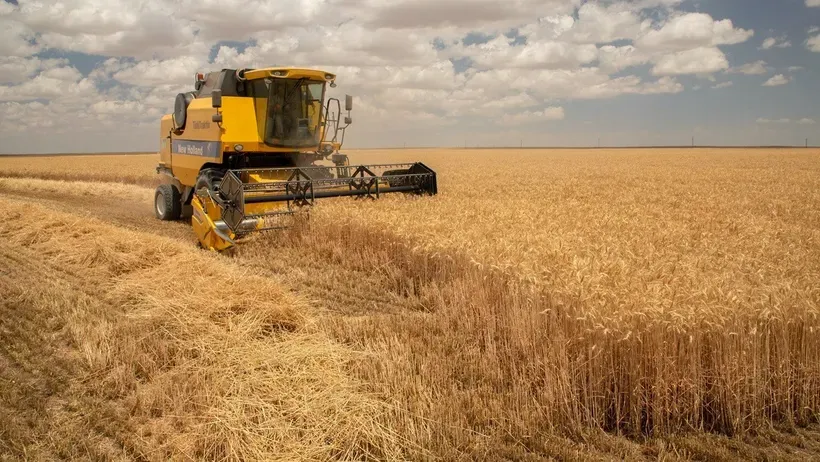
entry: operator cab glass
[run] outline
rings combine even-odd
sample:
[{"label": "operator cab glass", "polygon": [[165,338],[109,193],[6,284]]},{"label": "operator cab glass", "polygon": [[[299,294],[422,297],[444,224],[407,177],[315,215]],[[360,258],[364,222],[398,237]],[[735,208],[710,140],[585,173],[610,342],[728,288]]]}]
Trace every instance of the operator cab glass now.
[{"label": "operator cab glass", "polygon": [[266,78],[264,82],[268,94],[265,121],[264,142],[270,146],[288,147],[314,146],[319,144],[321,136],[320,122],[325,88],[325,81],[308,80],[304,78],[300,79]]}]

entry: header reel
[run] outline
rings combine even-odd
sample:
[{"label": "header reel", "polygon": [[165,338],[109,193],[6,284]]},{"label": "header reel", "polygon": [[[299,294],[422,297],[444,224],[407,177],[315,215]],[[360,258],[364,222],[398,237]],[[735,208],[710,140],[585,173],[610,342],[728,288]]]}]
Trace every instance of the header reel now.
[{"label": "header reel", "polygon": [[194,226],[196,231],[198,221],[205,225],[200,215],[206,215],[212,224],[200,227],[202,232],[197,231],[203,246],[218,250],[229,248],[238,237],[252,232],[283,228],[281,218],[291,215],[299,208],[313,206],[317,199],[348,197],[378,199],[382,194],[401,193],[437,195],[436,173],[421,162],[404,164],[391,164],[326,167],[319,166],[278,168],[228,170],[216,191],[208,191],[207,197],[196,194],[192,202],[194,206]]}]

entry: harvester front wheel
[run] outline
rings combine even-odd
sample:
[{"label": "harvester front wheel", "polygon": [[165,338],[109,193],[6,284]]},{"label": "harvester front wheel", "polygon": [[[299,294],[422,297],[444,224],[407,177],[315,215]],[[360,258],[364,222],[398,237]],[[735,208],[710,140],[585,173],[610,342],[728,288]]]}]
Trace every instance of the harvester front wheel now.
[{"label": "harvester front wheel", "polygon": [[156,217],[164,221],[178,220],[181,216],[181,194],[172,184],[161,184],[156,189],[154,198],[155,212]]},{"label": "harvester front wheel", "polygon": [[221,182],[224,175],[224,172],[214,169],[203,169],[200,173],[195,185],[194,191],[199,192],[203,187],[214,193]]}]

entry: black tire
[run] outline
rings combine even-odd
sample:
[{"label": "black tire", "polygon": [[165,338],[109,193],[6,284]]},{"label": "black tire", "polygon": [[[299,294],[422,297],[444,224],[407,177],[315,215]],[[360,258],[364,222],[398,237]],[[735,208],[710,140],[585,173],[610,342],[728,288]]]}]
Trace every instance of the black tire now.
[{"label": "black tire", "polygon": [[195,194],[199,192],[201,188],[206,188],[213,192],[216,192],[224,176],[224,171],[213,169],[206,169],[201,171],[197,179],[194,190]]},{"label": "black tire", "polygon": [[157,218],[164,221],[169,221],[178,220],[181,215],[181,194],[172,184],[161,184],[156,189],[154,197],[154,210]]}]

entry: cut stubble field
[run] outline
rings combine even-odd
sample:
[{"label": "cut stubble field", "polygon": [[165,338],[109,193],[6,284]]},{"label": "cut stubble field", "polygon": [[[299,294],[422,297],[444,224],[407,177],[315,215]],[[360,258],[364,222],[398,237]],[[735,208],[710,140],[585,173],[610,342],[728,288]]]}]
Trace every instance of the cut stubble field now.
[{"label": "cut stubble field", "polygon": [[[348,151],[354,164],[422,160],[439,174],[439,195],[431,198],[386,196],[378,201],[335,199],[319,202],[307,223],[287,231],[254,236],[236,250],[217,257],[197,249],[186,225],[154,221],[150,201],[156,155],[31,158],[0,158],[0,198],[3,202],[3,233],[9,255],[44,260],[30,271],[65,267],[67,246],[97,255],[82,261],[110,285],[89,284],[79,272],[63,283],[68,294],[80,286],[94,308],[50,309],[53,298],[25,298],[18,294],[35,275],[18,269],[3,275],[4,308],[0,320],[0,357],[36,384],[38,378],[26,361],[55,356],[14,353],[24,335],[11,327],[19,316],[42,330],[68,324],[72,333],[101,316],[119,333],[90,343],[85,335],[66,336],[63,349],[96,358],[105,350],[107,361],[89,360],[59,369],[73,387],[58,394],[63,403],[89,386],[100,401],[127,409],[109,417],[124,429],[88,447],[120,448],[126,457],[156,459],[172,457],[319,459],[639,459],[666,460],[803,459],[820,457],[820,319],[820,151],[799,149],[521,150],[441,150]],[[0,381],[0,417],[43,422],[54,407],[34,411],[14,398],[24,391]],[[0,454],[20,455],[23,450],[57,451],[13,428],[0,433]],[[227,334],[236,352],[290,347],[295,364],[259,355],[208,356],[226,345]],[[301,388],[262,386],[260,373],[292,375],[299,368]],[[114,391],[88,382],[88,377],[108,376],[117,371]],[[248,288],[249,284],[283,292],[271,300]],[[42,223],[72,221],[88,233]],[[163,367],[134,367],[158,355]],[[173,252],[143,254],[155,246],[173,246]],[[225,285],[220,304],[204,302]],[[60,408],[60,416],[82,411]]]}]

